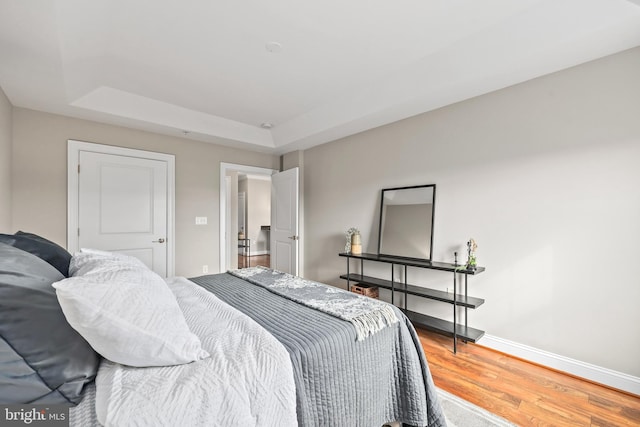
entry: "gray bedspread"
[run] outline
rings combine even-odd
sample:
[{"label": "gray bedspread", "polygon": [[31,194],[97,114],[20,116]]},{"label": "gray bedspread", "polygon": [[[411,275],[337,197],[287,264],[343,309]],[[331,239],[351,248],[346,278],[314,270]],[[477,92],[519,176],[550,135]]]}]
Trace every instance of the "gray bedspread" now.
[{"label": "gray bedspread", "polygon": [[444,418],[422,348],[413,326],[400,310],[394,307],[400,322],[384,329],[363,341],[356,341],[356,331],[352,324],[277,295],[264,288],[228,274],[224,273],[199,277],[190,279],[252,318],[278,339],[289,352],[293,367],[297,398],[297,413],[300,426],[363,427],[381,427],[385,422],[399,421],[412,426],[446,426]]}]

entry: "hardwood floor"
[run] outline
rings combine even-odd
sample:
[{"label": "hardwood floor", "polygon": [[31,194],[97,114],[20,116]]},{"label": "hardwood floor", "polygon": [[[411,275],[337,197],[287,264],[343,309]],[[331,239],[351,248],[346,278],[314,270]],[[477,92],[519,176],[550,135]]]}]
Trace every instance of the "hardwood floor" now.
[{"label": "hardwood floor", "polygon": [[258,255],[247,257],[242,256],[238,255],[238,268],[243,268],[259,266],[270,267],[270,255]]},{"label": "hardwood floor", "polygon": [[453,355],[451,338],[423,330],[418,331],[436,386],[490,411],[520,426],[640,426],[640,397],[616,390],[518,359],[479,345],[459,343],[457,354]]}]

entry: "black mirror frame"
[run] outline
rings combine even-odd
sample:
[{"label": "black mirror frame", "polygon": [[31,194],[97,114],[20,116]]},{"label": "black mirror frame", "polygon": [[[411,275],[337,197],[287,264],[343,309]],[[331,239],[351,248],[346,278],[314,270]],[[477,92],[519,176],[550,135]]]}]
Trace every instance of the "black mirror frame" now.
[{"label": "black mirror frame", "polygon": [[[422,261],[427,261],[431,262],[433,257],[434,222],[435,214],[436,190],[436,184],[429,184],[423,185],[381,189],[380,211],[378,241],[377,247],[379,256],[383,256],[417,260]],[[431,225],[429,258],[423,258],[409,257],[391,254],[384,254],[380,252],[381,246],[383,210],[384,208],[384,199],[385,191],[404,190],[422,188],[427,188],[430,187],[433,189],[433,197],[431,221]]]}]

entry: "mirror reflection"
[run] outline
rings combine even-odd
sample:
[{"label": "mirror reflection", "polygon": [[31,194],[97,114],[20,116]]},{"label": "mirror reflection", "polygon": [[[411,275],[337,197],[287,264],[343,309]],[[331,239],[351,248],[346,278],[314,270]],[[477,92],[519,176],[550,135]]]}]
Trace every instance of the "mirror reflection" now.
[{"label": "mirror reflection", "polygon": [[435,184],[429,185],[386,189],[382,190],[380,217],[378,254],[383,255],[396,256],[426,260],[431,260],[432,256],[433,230],[433,219],[435,196]]}]

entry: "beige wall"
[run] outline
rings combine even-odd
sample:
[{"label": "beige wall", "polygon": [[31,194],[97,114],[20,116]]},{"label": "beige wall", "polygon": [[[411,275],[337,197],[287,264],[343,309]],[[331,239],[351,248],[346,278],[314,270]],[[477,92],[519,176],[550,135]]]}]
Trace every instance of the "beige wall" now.
[{"label": "beige wall", "polygon": [[0,89],[0,233],[13,233],[11,226],[11,152],[12,130],[12,106],[1,87]]},{"label": "beige wall", "polygon": [[[176,274],[189,277],[202,274],[202,265],[208,265],[210,273],[219,271],[219,213],[220,163],[225,162],[277,169],[280,162],[277,156],[232,148],[87,121],[15,107],[13,115],[13,135],[12,172],[13,201],[12,206],[13,228],[34,231],[65,246],[67,217],[66,206],[67,140],[72,139],[110,145],[174,154],[176,159]],[[208,225],[195,226],[195,216],[208,216]]]},{"label": "beige wall", "polygon": [[[640,275],[635,274],[640,233],[640,78],[640,47],[628,51],[304,151],[305,237],[305,277],[345,287],[345,282],[337,277],[346,271],[346,260],[337,256],[344,246],[344,233],[350,226],[361,229],[364,251],[376,252],[380,189],[407,185],[436,184],[434,260],[452,262],[454,250],[464,254],[465,243],[471,236],[478,241],[478,263],[488,270],[469,281],[470,294],[487,299],[485,305],[470,313],[470,325],[486,330],[488,334],[638,377],[640,373],[640,309]],[[439,272],[422,273],[410,270],[410,281],[444,289],[452,284],[450,275]],[[410,308],[450,316],[450,305],[428,304],[413,297]],[[389,266],[377,270],[372,263],[364,265],[368,272],[389,276]]]},{"label": "beige wall", "polygon": [[281,170],[283,171],[297,167],[303,168],[304,158],[304,151],[298,150],[281,155]]}]

